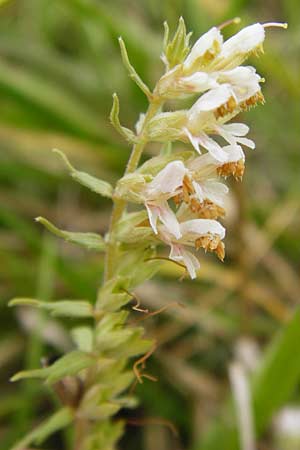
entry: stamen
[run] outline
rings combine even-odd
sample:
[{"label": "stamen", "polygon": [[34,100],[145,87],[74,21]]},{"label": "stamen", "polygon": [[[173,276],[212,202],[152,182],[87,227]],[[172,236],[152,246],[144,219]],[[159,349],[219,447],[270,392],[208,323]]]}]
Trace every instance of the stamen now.
[{"label": "stamen", "polygon": [[224,22],[217,27],[220,31],[221,30],[228,26],[232,24],[239,24],[241,22],[241,18],[240,17],[236,17],[232,19],[230,19]]},{"label": "stamen", "polygon": [[236,180],[241,180],[243,176],[245,168],[244,162],[242,159],[237,162],[232,162],[223,164],[223,165],[218,167],[217,170],[217,174],[226,178],[231,175],[233,175]]},{"label": "stamen", "polygon": [[274,22],[270,22],[268,23],[263,24],[261,25],[265,28],[271,27],[275,27],[287,29],[288,27],[288,23],[280,23]]}]

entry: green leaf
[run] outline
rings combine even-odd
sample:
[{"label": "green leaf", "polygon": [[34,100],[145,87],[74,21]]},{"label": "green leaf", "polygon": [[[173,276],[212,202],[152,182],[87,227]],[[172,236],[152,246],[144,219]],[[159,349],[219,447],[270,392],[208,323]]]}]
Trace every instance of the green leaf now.
[{"label": "green leaf", "polygon": [[128,142],[134,143],[136,138],[135,134],[129,129],[121,125],[119,118],[119,99],[116,93],[114,93],[113,96],[113,103],[112,108],[110,114],[110,121],[111,123],[119,134],[123,136]]},{"label": "green leaf", "polygon": [[53,415],[40,424],[39,426],[29,433],[26,436],[13,446],[11,450],[23,450],[33,444],[39,445],[45,441],[49,436],[58,431],[66,427],[72,422],[73,418],[73,412],[68,408],[62,408]]},{"label": "green leaf", "polygon": [[126,48],[125,44],[122,38],[120,36],[119,39],[119,43],[121,51],[122,60],[124,65],[128,71],[129,75],[132,79],[147,97],[149,100],[151,97],[151,92],[147,85],[145,84],[137,73],[133,66],[131,65]]},{"label": "green leaf", "polygon": [[38,217],[34,220],[44,225],[48,230],[57,236],[62,238],[69,242],[79,245],[86,248],[100,251],[105,249],[105,244],[104,240],[101,235],[94,233],[71,232],[59,229],[49,221],[42,217]]},{"label": "green leaf", "polygon": [[93,307],[89,302],[80,300],[64,300],[49,302],[28,298],[15,298],[10,301],[9,304],[10,307],[15,306],[31,306],[36,307],[50,311],[52,316],[75,317],[93,317]]},{"label": "green leaf", "polygon": [[76,180],[79,183],[88,188],[92,191],[105,197],[111,198],[113,193],[113,187],[107,182],[92,176],[84,172],[79,171],[74,168],[69,161],[65,154],[61,151],[57,149],[53,149],[53,152],[58,154],[62,159],[66,166],[72,178]]},{"label": "green leaf", "polygon": [[79,350],[75,350],[67,354],[48,367],[32,370],[26,371],[22,371],[14,375],[11,379],[12,383],[13,382],[23,379],[32,378],[40,378],[45,379],[46,383],[52,384],[65,377],[78,374],[82,370],[88,368],[96,362],[93,356],[87,353],[83,352]]}]

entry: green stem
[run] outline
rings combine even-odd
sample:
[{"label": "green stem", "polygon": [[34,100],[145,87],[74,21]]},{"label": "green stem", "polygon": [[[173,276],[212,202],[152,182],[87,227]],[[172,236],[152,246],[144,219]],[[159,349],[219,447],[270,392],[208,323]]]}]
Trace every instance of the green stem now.
[{"label": "green stem", "polygon": [[[127,204],[125,200],[119,199],[115,199],[109,227],[109,239],[105,262],[105,272],[104,281],[106,281],[113,277],[118,243],[117,242],[114,235],[115,229],[125,210]],[[133,147],[124,175],[134,172],[137,169],[139,162],[147,141],[144,136],[144,130],[149,121],[152,119],[162,106],[162,99],[155,99],[150,104],[144,119],[143,126],[139,136],[139,141]]]}]

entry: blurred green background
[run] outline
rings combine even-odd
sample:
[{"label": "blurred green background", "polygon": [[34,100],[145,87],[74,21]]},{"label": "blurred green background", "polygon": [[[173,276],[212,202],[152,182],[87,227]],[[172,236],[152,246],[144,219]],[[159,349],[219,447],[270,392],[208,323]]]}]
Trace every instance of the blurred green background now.
[{"label": "blurred green background", "polygon": [[[173,31],[180,15],[186,20],[187,28],[193,31],[193,41],[210,27],[239,15],[242,19],[241,26],[260,21],[288,21],[288,30],[268,30],[264,55],[252,62],[266,81],[263,87],[266,103],[240,118],[251,126],[251,136],[257,143],[256,152],[248,151],[247,167],[243,183],[232,183],[226,222],[228,228],[227,257],[223,265],[209,256],[202,257],[202,269],[198,282],[177,282],[179,274],[168,262],[159,276],[139,292],[145,306],[154,309],[175,301],[186,303],[186,308],[170,308],[163,314],[145,322],[147,333],[158,340],[159,348],[148,366],[159,378],[159,383],[146,382],[137,389],[142,403],[137,411],[121,412],[120,417],[139,420],[144,426],[128,426],[120,449],[167,450],[179,449],[224,450],[237,449],[236,416],[230,405],[231,391],[227,369],[233,361],[247,361],[251,366],[248,377],[253,378],[254,417],[260,450],[300,449],[300,438],[285,436],[280,427],[274,432],[273,417],[291,404],[300,409],[300,319],[295,313],[300,297],[300,214],[300,2],[296,0],[109,0],[1,0],[0,16],[0,323],[0,449],[9,449],[15,440],[56,407],[57,401],[48,388],[36,381],[11,384],[7,379],[19,369],[38,367],[42,358],[59,355],[72,346],[67,330],[73,323],[51,319],[30,309],[7,309],[8,300],[16,296],[38,297],[43,299],[82,298],[93,301],[102,276],[103,258],[59,241],[44,233],[33,217],[44,216],[66,230],[106,232],[111,204],[72,182],[51,149],[56,146],[65,152],[75,167],[113,182],[121,175],[130,150],[115,132],[108,121],[112,92],[118,92],[121,106],[121,120],[131,128],[147,106],[145,97],[129,79],[120,59],[117,37],[121,35],[126,43],[131,60],[141,77],[152,87],[164,68],[160,60],[164,19]],[[43,449],[69,449],[70,436],[68,431],[48,440]],[[179,432],[179,437],[174,437],[167,426],[151,424],[160,418],[173,422]],[[224,30],[226,37],[238,30],[240,26],[232,25]],[[157,146],[148,146],[149,155],[156,153]],[[260,363],[263,375],[256,375]]]}]

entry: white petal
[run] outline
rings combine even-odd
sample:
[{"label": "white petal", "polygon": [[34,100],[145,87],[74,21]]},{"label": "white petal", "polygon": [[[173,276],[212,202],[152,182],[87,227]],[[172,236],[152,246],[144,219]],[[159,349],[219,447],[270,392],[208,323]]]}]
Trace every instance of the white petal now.
[{"label": "white petal", "polygon": [[200,184],[195,181],[193,181],[192,184],[195,191],[196,196],[199,201],[202,202],[203,202],[206,197],[205,198],[205,193],[203,189]]},{"label": "white petal", "polygon": [[246,124],[240,123],[232,123],[228,124],[221,125],[217,128],[220,128],[236,136],[244,136],[249,132],[249,128]]},{"label": "white petal", "polygon": [[251,140],[247,138],[244,138],[240,137],[242,138],[237,138],[236,141],[238,143],[246,146],[252,149],[255,149],[255,145],[254,141]]},{"label": "white petal", "polygon": [[227,160],[226,161],[227,163],[232,162],[237,162],[240,160],[245,160],[245,156],[241,146],[235,144],[233,145],[224,146],[222,151],[226,152],[227,156]]},{"label": "white petal", "polygon": [[201,154],[200,148],[199,139],[192,134],[187,128],[184,128],[184,133],[186,134],[194,148],[197,152],[197,153]]},{"label": "white petal", "polygon": [[205,197],[206,198],[210,200],[214,203],[222,206],[224,202],[224,197],[229,191],[228,187],[224,184],[213,180],[208,180],[203,183],[203,189]]},{"label": "white petal", "polygon": [[196,103],[192,107],[189,112],[190,115],[193,116],[202,112],[213,111],[227,102],[232,96],[232,91],[227,85],[222,85],[217,88],[210,91],[202,95]]},{"label": "white petal", "polygon": [[220,47],[223,41],[223,38],[219,30],[215,27],[214,27],[199,38],[194,45],[191,50],[184,63],[184,68],[187,70],[192,66],[197,59],[205,55],[206,52],[214,49],[214,43],[218,43]]},{"label": "white petal", "polygon": [[264,28],[261,24],[257,23],[246,27],[226,41],[223,45],[220,57],[225,58],[231,57],[235,54],[243,53],[246,54],[252,51],[256,48],[263,43],[265,36],[265,32]]},{"label": "white petal", "polygon": [[165,202],[160,205],[159,210],[159,218],[161,221],[165,226],[168,232],[173,235],[176,239],[180,239],[181,235],[182,236],[179,223],[174,212],[172,211],[167,202]]},{"label": "white petal", "polygon": [[171,250],[169,256],[169,258],[175,261],[179,262],[183,262],[187,269],[192,280],[196,278],[196,271],[200,268],[200,264],[197,258],[190,252],[186,250],[185,249],[182,245],[171,244]]},{"label": "white petal", "polygon": [[146,197],[151,198],[163,193],[164,194],[168,193],[172,194],[176,194],[176,189],[182,185],[184,175],[188,172],[184,165],[182,161],[174,161],[169,163],[166,167],[159,172],[152,181],[148,184],[146,192]]},{"label": "white petal", "polygon": [[214,159],[220,162],[226,162],[227,156],[222,147],[215,141],[207,135],[205,133],[201,133],[201,135],[197,137],[200,144],[201,145],[207,150]]},{"label": "white petal", "polygon": [[222,240],[225,236],[225,229],[219,222],[215,220],[205,219],[193,219],[180,224],[180,229],[184,239],[188,235],[203,236],[209,233],[218,235]]},{"label": "white petal", "polygon": [[186,267],[191,278],[191,279],[195,279],[197,276],[197,270],[199,270],[200,266],[200,264],[198,260],[193,253],[190,252],[184,249],[182,252],[183,261]]},{"label": "white petal", "polygon": [[231,70],[219,72],[218,80],[219,79],[220,79],[224,82],[228,82],[229,83],[238,85],[241,84],[241,85],[248,84],[252,82],[258,82],[262,79],[261,78],[256,72],[255,68],[251,66],[240,66]]},{"label": "white petal", "polygon": [[149,221],[152,228],[155,234],[158,234],[157,227],[157,221],[159,213],[159,209],[157,206],[146,203],[145,204],[148,214]]},{"label": "white petal", "polygon": [[216,88],[218,87],[218,83],[216,81],[216,76],[208,74],[204,72],[197,72],[190,76],[181,78],[179,83],[182,88],[186,87],[186,89],[188,89],[194,92],[203,92],[209,89]]},{"label": "white petal", "polygon": [[[244,124],[232,124],[225,126],[227,125],[217,126],[216,128],[217,132],[230,144],[234,145],[238,143],[246,146],[253,149],[255,148],[255,142],[247,138],[239,137],[239,135],[235,133],[230,131],[230,125],[239,125],[240,130],[241,132],[243,128],[240,127],[240,126]],[[231,128],[234,129],[234,127]]]}]

